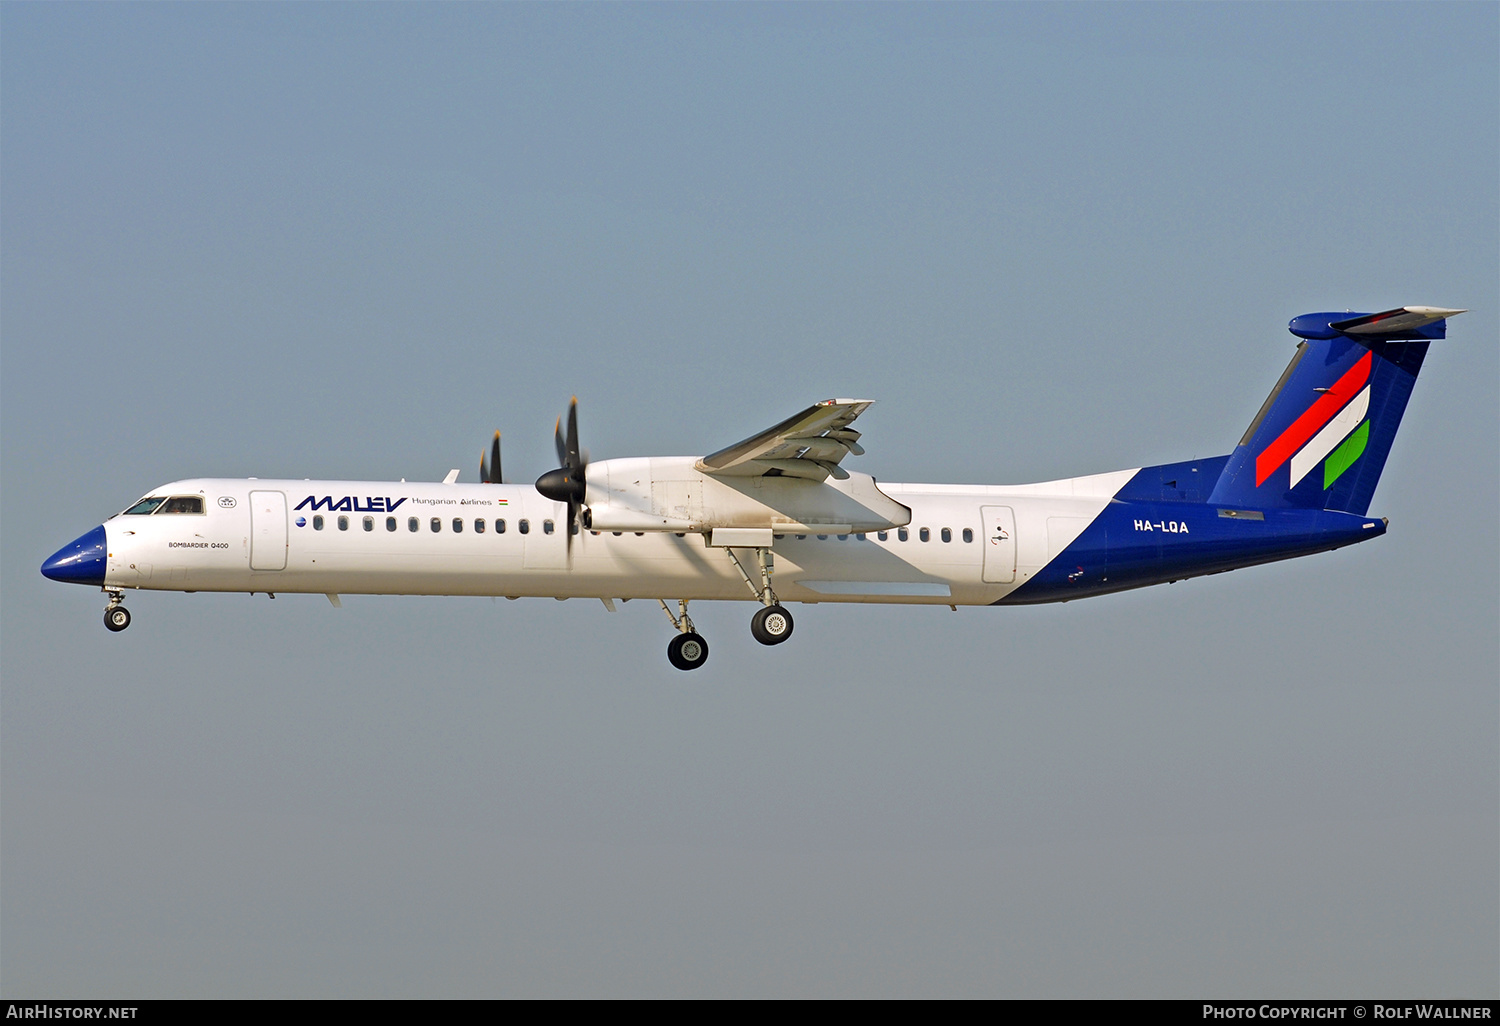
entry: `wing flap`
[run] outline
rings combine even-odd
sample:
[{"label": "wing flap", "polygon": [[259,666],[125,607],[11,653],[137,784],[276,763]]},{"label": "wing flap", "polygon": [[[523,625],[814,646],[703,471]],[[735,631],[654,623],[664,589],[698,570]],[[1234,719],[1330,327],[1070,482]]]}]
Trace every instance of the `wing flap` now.
[{"label": "wing flap", "polygon": [[855,399],[829,399],[814,405],[764,431],[702,458],[694,465],[699,472],[719,476],[790,476],[823,482],[830,474],[841,481],[849,475],[838,464],[847,455],[861,455],[864,451],[857,441],[861,434],[848,427],[874,401]]}]

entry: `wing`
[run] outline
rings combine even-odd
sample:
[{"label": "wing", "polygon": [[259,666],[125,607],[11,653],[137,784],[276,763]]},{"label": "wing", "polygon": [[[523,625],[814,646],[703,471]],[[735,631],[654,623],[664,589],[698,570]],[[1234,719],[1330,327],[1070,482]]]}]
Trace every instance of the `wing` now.
[{"label": "wing", "polygon": [[799,477],[821,482],[831,475],[841,481],[850,475],[838,465],[847,454],[862,455],[864,451],[857,441],[861,434],[848,427],[874,401],[850,399],[830,399],[819,403],[756,435],[704,457],[695,464],[695,470],[711,475],[752,477],[771,476]]}]

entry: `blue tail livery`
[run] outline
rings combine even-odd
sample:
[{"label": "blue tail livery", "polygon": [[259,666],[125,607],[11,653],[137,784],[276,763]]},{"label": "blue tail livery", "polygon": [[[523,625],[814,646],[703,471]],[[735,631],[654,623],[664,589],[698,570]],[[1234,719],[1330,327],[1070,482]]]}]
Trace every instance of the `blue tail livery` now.
[{"label": "blue tail livery", "polygon": [[1467,311],[1413,306],[1376,313],[1313,313],[1293,318],[1288,329],[1301,339],[1294,356],[1232,453],[1202,460],[1143,468],[1113,496],[1112,503],[1028,584],[1000,601],[1008,603],[1047,602],[1066,596],[1117,591],[1329,550],[1384,534],[1387,522],[1365,517],[1430,341],[1446,338],[1446,319]]}]

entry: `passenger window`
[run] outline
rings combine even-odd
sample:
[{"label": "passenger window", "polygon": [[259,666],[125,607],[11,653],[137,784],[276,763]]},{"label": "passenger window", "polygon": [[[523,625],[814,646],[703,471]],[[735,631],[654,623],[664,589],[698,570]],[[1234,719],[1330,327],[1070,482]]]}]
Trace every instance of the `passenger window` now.
[{"label": "passenger window", "polygon": [[518,532],[524,535],[529,533],[530,526],[528,519],[523,518],[518,521]]},{"label": "passenger window", "polygon": [[973,539],[973,529],[965,528],[962,533],[962,538],[965,543],[972,543]]},{"label": "passenger window", "polygon": [[201,496],[175,496],[167,500],[159,512],[167,514],[203,514],[203,500]]},{"label": "passenger window", "polygon": [[474,529],[476,533],[484,533],[486,530],[486,521],[482,518],[476,518],[474,525]]},{"label": "passenger window", "polygon": [[314,530],[319,531],[323,530],[324,526],[324,518],[320,515],[315,515],[313,518],[313,524]]},{"label": "passenger window", "polygon": [[849,536],[848,534],[839,534],[837,536],[838,540],[843,541],[848,540]]},{"label": "passenger window", "polygon": [[829,536],[825,534],[819,534],[816,536],[818,540],[827,540]]},{"label": "passenger window", "polygon": [[924,527],[919,530],[919,541],[926,542],[930,541],[931,534],[929,528]]},{"label": "passenger window", "polygon": [[612,535],[617,537],[622,536],[623,532],[619,531],[613,531]]},{"label": "passenger window", "polygon": [[909,540],[909,530],[905,527],[898,528],[898,540],[903,542]]},{"label": "passenger window", "polygon": [[880,531],[877,535],[878,540],[883,541],[888,541],[888,532],[884,531]]},{"label": "passenger window", "polygon": [[419,519],[415,517],[409,517],[408,522],[408,532],[415,533],[419,531]]},{"label": "passenger window", "polygon": [[439,533],[441,529],[441,518],[437,517],[432,517],[430,521],[430,530],[434,533]]},{"label": "passenger window", "polygon": [[495,524],[495,532],[498,534],[502,534],[506,532],[507,526],[505,519],[496,519]]},{"label": "passenger window", "polygon": [[337,523],[339,531],[347,531],[349,524],[349,517],[341,515],[338,519]]},{"label": "passenger window", "polygon": [[952,534],[951,529],[945,527],[941,531],[941,540],[945,543],[950,543],[952,540]]},{"label": "passenger window", "polygon": [[553,533],[555,529],[554,521],[550,519],[544,519],[543,526],[544,533],[549,535]]},{"label": "passenger window", "polygon": [[455,517],[452,522],[452,525],[454,533],[463,533],[463,519]]},{"label": "passenger window", "polygon": [[124,515],[148,515],[152,513],[165,501],[165,497],[156,496],[144,499],[125,511]]},{"label": "passenger window", "polygon": [[395,532],[397,529],[397,519],[394,517],[386,517],[386,530],[389,532]]},{"label": "passenger window", "polygon": [[863,541],[867,540],[866,533],[856,533],[854,537],[858,540]]},{"label": "passenger window", "polygon": [[365,532],[372,532],[374,528],[374,521],[373,517],[367,516],[363,518],[363,528]]},{"label": "passenger window", "polygon": [[[580,532],[580,527],[578,521],[570,521],[570,533],[577,536]],[[597,535],[598,532],[592,532]]]}]

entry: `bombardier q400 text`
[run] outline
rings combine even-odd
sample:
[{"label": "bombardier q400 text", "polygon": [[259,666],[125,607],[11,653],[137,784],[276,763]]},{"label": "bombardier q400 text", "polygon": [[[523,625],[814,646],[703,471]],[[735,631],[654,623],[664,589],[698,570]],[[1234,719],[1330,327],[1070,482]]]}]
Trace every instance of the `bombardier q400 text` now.
[{"label": "bombardier q400 text", "polygon": [[123,590],[323,593],[337,606],[340,593],[580,597],[659,600],[676,630],[667,657],[680,670],[702,667],[709,649],[687,613],[690,600],[754,600],[751,634],[766,646],[783,643],[794,629],[786,601],[1000,605],[1073,600],[1330,550],[1383,535],[1387,521],[1366,514],[1430,341],[1446,337],[1446,318],[1465,311],[1412,306],[1374,314],[1324,313],[1297,316],[1288,327],[1303,341],[1233,452],[1211,458],[1019,486],[884,484],[842,466],[845,457],[864,453],[852,424],[871,402],[844,398],[823,401],[747,440],[704,456],[611,459],[585,464],[577,439],[576,400],[556,432],[559,466],[530,485],[501,484],[498,432],[478,484],[458,484],[456,469],[442,483],[196,479],[167,483],[55,553],[40,569],[49,579],[99,587],[109,596],[104,621],[112,632],[130,625]]}]

